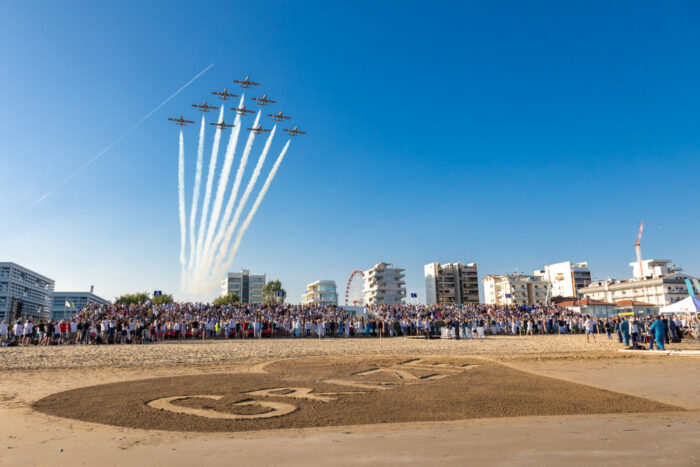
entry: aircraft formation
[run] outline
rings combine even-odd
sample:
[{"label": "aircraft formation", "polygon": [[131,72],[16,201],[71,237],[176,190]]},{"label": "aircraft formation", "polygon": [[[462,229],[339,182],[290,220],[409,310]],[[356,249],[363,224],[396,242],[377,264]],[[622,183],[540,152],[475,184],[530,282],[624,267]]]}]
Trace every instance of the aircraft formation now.
[{"label": "aircraft formation", "polygon": [[[238,95],[229,92],[226,87],[221,91],[212,91],[211,94],[215,95],[221,100],[226,101],[233,97],[238,97]],[[277,103],[277,101],[270,99],[265,93],[261,98],[253,97],[252,100],[262,107],[271,104]],[[251,81],[247,75],[244,80],[233,80],[234,83],[239,84],[241,88],[247,89],[261,84]],[[192,104],[193,107],[202,112],[208,112],[217,108],[217,105],[209,105],[206,100],[201,104]],[[281,110],[280,112],[267,114],[267,116],[278,122],[291,119],[291,117],[283,114]],[[247,108],[244,104],[240,107],[231,107],[230,110],[234,110],[237,114],[243,116],[256,112]],[[181,114],[179,118],[169,118],[167,119],[182,127],[195,122],[184,118]],[[293,129],[283,129],[289,136],[295,136],[307,133],[300,130],[296,125]],[[262,125],[246,128],[257,135],[271,130],[263,128]],[[228,124],[223,121],[209,124],[222,130],[226,128],[233,128],[234,124]]]}]

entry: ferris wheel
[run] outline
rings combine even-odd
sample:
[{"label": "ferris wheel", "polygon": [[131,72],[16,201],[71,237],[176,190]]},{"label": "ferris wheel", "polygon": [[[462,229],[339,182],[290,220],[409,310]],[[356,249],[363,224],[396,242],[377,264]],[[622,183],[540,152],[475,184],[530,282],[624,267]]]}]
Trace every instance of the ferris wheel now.
[{"label": "ferris wheel", "polygon": [[347,282],[345,297],[345,305],[361,306],[364,304],[363,299],[363,284],[364,274],[362,270],[356,269],[350,275]]}]

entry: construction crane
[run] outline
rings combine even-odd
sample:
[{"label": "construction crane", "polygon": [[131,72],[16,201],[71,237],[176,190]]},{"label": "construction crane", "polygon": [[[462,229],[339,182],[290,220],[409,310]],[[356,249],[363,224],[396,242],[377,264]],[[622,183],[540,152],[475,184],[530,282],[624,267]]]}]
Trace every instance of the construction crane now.
[{"label": "construction crane", "polygon": [[637,239],[635,243],[635,249],[640,271],[640,278],[644,279],[644,274],[642,265],[641,246],[641,242],[642,234],[644,226],[643,220],[640,224],[638,235]]}]

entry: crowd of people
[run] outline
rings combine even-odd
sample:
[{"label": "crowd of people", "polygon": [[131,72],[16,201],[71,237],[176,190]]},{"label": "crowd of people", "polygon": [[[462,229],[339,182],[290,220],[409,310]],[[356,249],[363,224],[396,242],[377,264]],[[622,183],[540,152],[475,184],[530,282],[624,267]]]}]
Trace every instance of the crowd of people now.
[{"label": "crowd of people", "polygon": [[5,320],[0,325],[0,341],[4,345],[105,344],[137,344],[168,340],[199,339],[238,339],[288,337],[293,338],[422,336],[426,338],[483,339],[488,335],[585,334],[587,340],[596,340],[596,334],[605,334],[609,340],[617,337],[620,343],[632,347],[646,345],[663,349],[667,343],[678,342],[685,336],[692,335],[700,341],[700,323],[697,318],[681,317],[629,317],[595,318],[555,306],[437,305],[433,306],[401,305],[368,306],[359,314],[348,313],[341,307],[276,304],[272,305],[258,305],[240,304],[223,306],[200,303],[156,305],[147,302],[142,305],[105,305],[91,304],[66,321],[19,320],[11,327]]}]

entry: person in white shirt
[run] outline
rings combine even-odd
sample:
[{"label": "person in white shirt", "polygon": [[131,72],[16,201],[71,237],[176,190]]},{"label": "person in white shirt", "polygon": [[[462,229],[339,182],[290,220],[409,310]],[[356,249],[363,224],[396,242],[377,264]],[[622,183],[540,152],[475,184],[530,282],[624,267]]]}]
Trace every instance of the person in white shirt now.
[{"label": "person in white shirt", "polygon": [[597,328],[597,323],[590,318],[588,315],[584,323],[585,331],[587,342],[588,344],[590,341],[590,336],[592,336],[595,344],[596,341],[596,337],[594,333],[594,328]]},{"label": "person in white shirt", "polygon": [[22,321],[17,321],[14,327],[14,337],[17,341],[17,345],[21,344],[21,340],[23,335],[24,329],[24,327]]},{"label": "person in white shirt", "polygon": [[33,339],[33,323],[29,320],[24,327],[24,332],[23,345],[29,345]]}]

